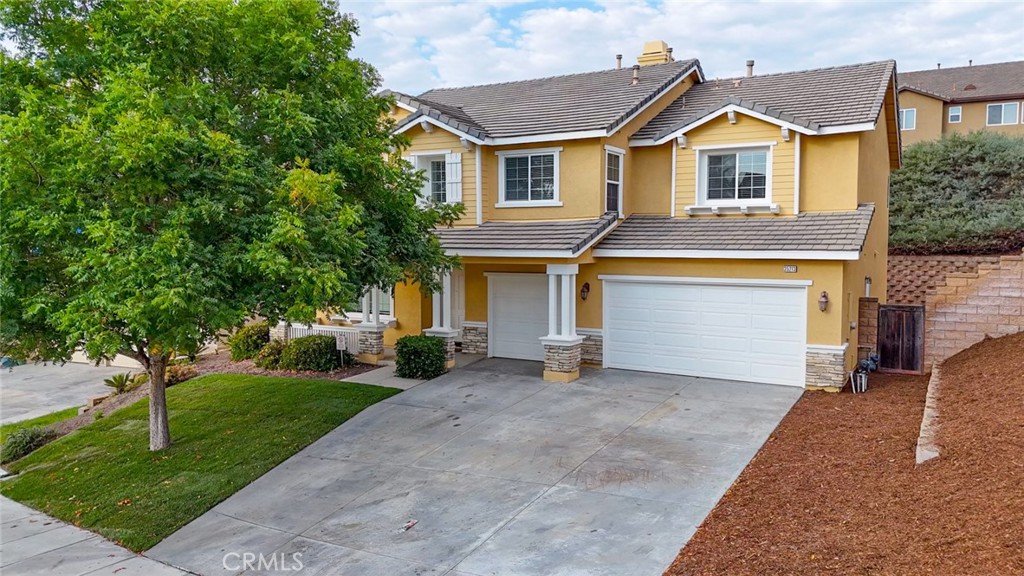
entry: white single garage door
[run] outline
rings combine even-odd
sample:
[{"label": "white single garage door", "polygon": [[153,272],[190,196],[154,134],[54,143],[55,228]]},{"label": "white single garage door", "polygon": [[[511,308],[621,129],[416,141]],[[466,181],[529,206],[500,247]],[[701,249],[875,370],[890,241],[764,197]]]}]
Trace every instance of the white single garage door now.
[{"label": "white single garage door", "polygon": [[609,367],[725,379],[804,386],[806,341],[806,287],[731,284],[642,282],[606,280],[604,287],[606,330],[604,344],[605,365]]},{"label": "white single garage door", "polygon": [[489,316],[488,324],[491,356],[498,357],[533,360],[544,360],[544,351],[540,339],[548,334],[547,315],[547,277],[543,274],[488,274]]}]

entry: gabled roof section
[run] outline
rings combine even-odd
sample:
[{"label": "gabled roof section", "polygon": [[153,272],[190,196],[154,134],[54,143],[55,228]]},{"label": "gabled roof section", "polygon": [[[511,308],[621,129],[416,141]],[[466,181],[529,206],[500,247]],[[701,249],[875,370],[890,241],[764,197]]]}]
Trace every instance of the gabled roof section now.
[{"label": "gabled roof section", "polygon": [[495,84],[430,90],[416,97],[390,92],[400,101],[418,110],[398,123],[396,131],[403,131],[426,116],[462,132],[473,135],[489,144],[511,143],[545,135],[559,135],[559,139],[606,136],[614,132],[672,87],[694,71],[702,81],[703,75],[698,60],[691,59],[640,67],[638,84],[632,85],[633,69],[625,68]]},{"label": "gabled roof section", "polygon": [[898,87],[899,92],[907,91],[916,93],[945,102],[949,102],[950,98],[944,95],[932,92],[925,89],[910,85],[900,83]]},{"label": "gabled roof section", "polygon": [[963,102],[1024,98],[1024,60],[991,64],[907,72],[898,74],[900,90],[909,90],[921,92],[951,102]]},{"label": "gabled roof section", "polygon": [[705,118],[712,117],[729,108],[743,110],[799,128],[808,133],[828,133],[865,130],[873,127],[883,104],[889,83],[895,73],[895,61],[875,62],[803,71],[707,81],[691,88],[631,137],[631,145],[649,145],[663,142]]},{"label": "gabled roof section", "polygon": [[491,221],[474,227],[441,228],[434,231],[447,253],[463,256],[548,257],[575,257],[611,230],[618,220],[616,213],[606,213],[601,218],[584,220],[507,222]]}]

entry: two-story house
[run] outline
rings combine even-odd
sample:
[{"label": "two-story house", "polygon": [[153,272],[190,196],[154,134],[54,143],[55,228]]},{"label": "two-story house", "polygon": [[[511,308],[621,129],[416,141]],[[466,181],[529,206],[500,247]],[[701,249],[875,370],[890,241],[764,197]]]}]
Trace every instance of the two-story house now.
[{"label": "two-story house", "polygon": [[949,133],[963,133],[980,130],[989,130],[1024,137],[1024,60],[994,64],[947,68],[899,73],[899,87],[901,139],[904,146],[923,141],[937,139]]},{"label": "two-story house", "polygon": [[543,361],[545,380],[572,381],[584,365],[831,389],[839,389],[856,361],[858,299],[866,295],[886,298],[888,174],[900,161],[895,63],[888,61],[771,75],[751,75],[727,79],[707,78],[696,60],[675,60],[664,42],[647,43],[637,66],[499,84],[430,90],[417,96],[395,94],[396,130],[411,138],[406,158],[425,175],[423,196],[466,205],[465,215],[454,227],[437,231],[447,252],[461,256],[462,269],[443,279],[444,291],[424,296],[415,285],[401,285],[375,299],[390,306],[384,341],[423,331],[487,356]]}]

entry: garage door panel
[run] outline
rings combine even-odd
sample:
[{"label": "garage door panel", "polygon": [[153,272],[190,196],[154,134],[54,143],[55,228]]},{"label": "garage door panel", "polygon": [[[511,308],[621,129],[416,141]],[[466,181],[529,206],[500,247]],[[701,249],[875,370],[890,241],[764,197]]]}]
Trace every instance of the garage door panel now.
[{"label": "garage door panel", "polygon": [[489,321],[489,330],[493,331],[491,338],[491,355],[498,357],[537,360],[543,360],[544,354],[540,338],[547,335],[547,288],[546,275],[494,275],[489,280],[489,294],[491,310],[491,317]]},{"label": "garage door panel", "polygon": [[606,324],[605,352],[606,364],[611,367],[763,382],[802,385],[804,375],[806,292],[804,288],[662,283],[631,283],[608,281],[605,288]]}]

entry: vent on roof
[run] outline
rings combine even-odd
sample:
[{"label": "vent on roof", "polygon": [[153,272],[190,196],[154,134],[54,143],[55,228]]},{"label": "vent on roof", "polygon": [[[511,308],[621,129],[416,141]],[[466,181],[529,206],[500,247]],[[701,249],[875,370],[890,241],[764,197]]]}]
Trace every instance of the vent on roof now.
[{"label": "vent on roof", "polygon": [[966,91],[976,90],[978,88],[973,84],[969,84],[965,86],[964,86],[963,90]]},{"label": "vent on roof", "polygon": [[621,69],[622,65],[622,54],[617,54],[615,58],[616,58],[616,69]]},{"label": "vent on roof", "polygon": [[633,73],[632,76],[631,85],[635,86],[639,84],[639,75],[640,65],[635,63],[632,68]]},{"label": "vent on roof", "polygon": [[746,76],[748,77],[752,77],[753,75],[753,71],[755,63],[756,62],[752,59],[746,61]]}]

